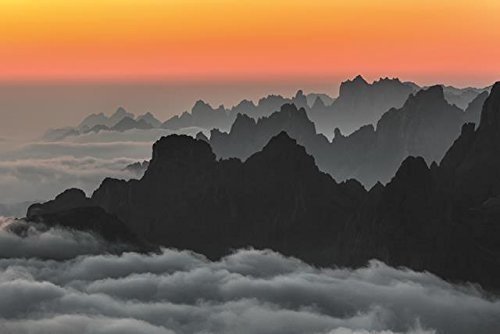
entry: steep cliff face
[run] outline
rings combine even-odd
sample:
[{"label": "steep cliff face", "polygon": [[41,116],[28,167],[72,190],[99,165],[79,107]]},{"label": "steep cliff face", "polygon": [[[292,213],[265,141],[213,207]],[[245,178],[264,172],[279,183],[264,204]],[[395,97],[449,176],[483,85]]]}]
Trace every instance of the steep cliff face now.
[{"label": "steep cliff face", "polygon": [[401,109],[390,111],[383,116],[377,124],[377,132],[379,143],[382,149],[389,147],[389,143],[399,145],[398,150],[405,155],[418,155],[424,157],[429,163],[433,161],[440,161],[447,150],[459,134],[462,123],[463,111],[456,107],[451,105],[445,100],[442,87],[440,86],[433,86],[426,90],[422,90],[414,95],[410,96]]},{"label": "steep cliff face", "polygon": [[488,91],[484,91],[478,95],[470,102],[465,110],[464,120],[467,122],[471,122],[479,125],[482,108],[489,94],[489,92]]},{"label": "steep cliff face", "polygon": [[[210,256],[219,256],[230,248],[247,246],[264,247],[272,245],[278,250],[289,253],[299,249],[305,250],[314,244],[326,246],[329,236],[342,226],[366,193],[359,183],[353,182],[338,184],[328,175],[320,172],[313,159],[301,146],[283,132],[271,139],[263,149],[243,162],[235,159],[216,161],[215,156],[206,142],[185,136],[171,136],[160,139],[153,147],[153,155],[148,169],[142,179],[128,182],[106,179],[92,197],[92,202],[115,214],[140,236],[152,242],[165,245],[198,250]],[[325,235],[318,240],[317,235]]]},{"label": "steep cliff face", "polygon": [[359,179],[369,187],[378,181],[387,182],[396,171],[401,162],[408,156],[422,156],[429,164],[434,161],[440,161],[449,147],[458,136],[463,122],[463,111],[456,107],[449,104],[445,101],[442,86],[434,86],[410,96],[401,109],[392,109],[385,113],[377,124],[374,148],[368,152],[366,159],[361,165],[357,174],[352,176]]},{"label": "steep cliff face", "polygon": [[474,124],[464,125],[461,135],[447,153],[442,162],[442,175],[450,180],[448,186],[456,198],[462,201],[476,205],[500,193],[500,84],[498,83],[493,86],[490,96],[486,100],[483,107],[479,126],[474,131]]},{"label": "steep cliff face", "polygon": [[[480,282],[486,286],[497,286],[500,275],[500,143],[500,84],[496,83],[483,107],[480,124],[476,131],[472,123],[465,124],[462,128],[461,134],[448,151],[438,167],[435,163],[428,169],[423,159],[407,158],[394,177],[384,190],[373,200],[377,205],[365,204],[360,210],[371,214],[358,214],[352,222],[351,231],[357,229],[364,231],[359,236],[357,244],[371,244],[373,250],[367,254],[360,252],[350,262],[359,262],[375,256],[392,265],[405,265],[417,269],[426,269],[448,278]],[[347,240],[351,240],[352,236],[347,236]]]}]

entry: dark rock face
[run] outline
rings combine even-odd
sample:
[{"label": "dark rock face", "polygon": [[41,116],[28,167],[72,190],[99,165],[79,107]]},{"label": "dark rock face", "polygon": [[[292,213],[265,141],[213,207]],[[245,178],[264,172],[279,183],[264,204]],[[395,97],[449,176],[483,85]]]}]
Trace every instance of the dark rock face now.
[{"label": "dark rock face", "polygon": [[[477,205],[483,201],[500,193],[500,102],[500,83],[496,83],[492,89],[490,96],[487,98],[482,110],[480,123],[477,129],[474,133],[469,129],[463,132],[455,144],[450,150],[443,160],[443,164],[454,167],[453,170],[454,175],[453,190],[457,197],[461,197]],[[453,155],[456,161],[451,162],[451,154],[458,150],[464,151],[460,156]]]},{"label": "dark rock face", "polygon": [[230,248],[247,246],[262,247],[273,244],[277,250],[292,254],[294,249],[303,249],[308,255],[318,251],[307,248],[314,244],[326,247],[330,238],[316,239],[312,237],[319,232],[326,236],[333,233],[347,218],[358,204],[365,191],[357,182],[338,184],[329,176],[319,171],[310,155],[285,134],[281,133],[270,141],[261,152],[254,154],[243,163],[235,159],[217,161],[208,144],[185,136],[171,136],[162,138],[154,146],[150,165],[142,180],[129,182],[107,179],[92,196],[92,202],[115,214],[137,234],[152,242],[165,245],[196,250],[210,256],[220,256]]},{"label": "dark rock face", "polygon": [[47,202],[42,205],[40,204],[34,204],[29,207],[27,211],[27,218],[31,219],[36,216],[55,213],[57,212],[70,210],[75,208],[92,206],[92,204],[83,191],[79,189],[74,188],[66,190],[60,194],[53,200]]},{"label": "dark rock face", "polygon": [[[480,126],[475,131],[473,123],[466,123],[462,128],[461,134],[448,151],[438,167],[435,163],[429,170],[422,159],[408,158],[403,164],[396,175],[383,191],[373,201],[376,205],[369,203],[359,210],[364,213],[359,215],[350,224],[352,230],[364,230],[363,234],[358,235],[358,249],[362,244],[371,245],[379,245],[366,254],[350,262],[361,261],[375,256],[392,265],[405,265],[419,270],[426,269],[450,279],[467,280],[480,283],[488,287],[499,287],[500,269],[500,200],[500,97],[500,83],[496,83],[483,107]],[[346,243],[342,252],[346,254],[353,246]]]},{"label": "dark rock face", "polygon": [[108,241],[119,242],[124,242],[138,244],[138,240],[135,235],[131,233],[124,223],[117,219],[117,217],[104,211],[101,207],[97,207],[85,194],[82,190],[73,188],[65,191],[59,195],[54,200],[41,204],[33,204],[28,209],[26,219],[32,222],[41,223],[48,227],[63,227],[95,233],[101,236]]},{"label": "dark rock face", "polygon": [[130,232],[126,225],[115,216],[106,212],[102,208],[95,206],[89,206],[87,207],[77,207],[70,210],[45,213],[36,214],[29,218],[31,222],[40,223],[48,227],[61,227],[89,232],[98,235],[107,241],[125,243],[135,246],[139,246],[141,250],[152,250],[151,246],[139,240],[136,235]]}]

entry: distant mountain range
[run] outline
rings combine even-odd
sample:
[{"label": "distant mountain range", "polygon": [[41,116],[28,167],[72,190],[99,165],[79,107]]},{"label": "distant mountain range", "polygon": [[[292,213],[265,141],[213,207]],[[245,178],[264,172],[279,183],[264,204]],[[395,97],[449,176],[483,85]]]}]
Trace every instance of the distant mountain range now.
[{"label": "distant mountain range", "polygon": [[[369,155],[371,151],[381,156],[386,149],[413,154],[430,142],[438,146],[444,145],[434,128],[451,133],[460,127],[456,140],[451,143],[442,160],[429,166],[422,157],[407,156],[386,186],[378,183],[368,191],[357,181],[351,180],[339,183],[328,174],[321,172],[312,156],[284,131],[274,136],[259,151],[252,154],[244,161],[234,158],[218,160],[206,140],[176,135],[161,138],[154,144],[152,158],[142,179],[129,181],[105,179],[89,199],[79,190],[68,190],[49,203],[32,205],[27,211],[29,221],[89,230],[114,238],[122,234],[124,239],[136,238],[155,245],[191,249],[215,259],[236,248],[249,246],[272,249],[320,265],[360,266],[374,257],[394,266],[405,266],[418,270],[427,270],[450,280],[478,282],[487,288],[500,289],[500,144],[500,82],[495,85],[483,104],[478,127],[461,119],[465,112],[445,101],[443,87],[435,86],[411,95],[401,108],[393,108],[383,115],[375,130],[369,126],[348,137],[343,137],[337,132],[339,142],[353,136],[364,137],[364,130],[375,144],[368,151],[362,145],[356,149]],[[299,113],[302,120],[308,120],[304,109],[295,109],[290,105],[266,119],[255,122],[242,114],[239,122],[256,127],[254,131],[261,131],[267,123]],[[303,141],[314,128],[313,124],[311,129],[303,131]],[[442,148],[438,147],[427,154],[438,154]],[[327,145],[334,145],[316,136],[310,140],[322,140]]]},{"label": "distant mountain range", "polygon": [[[243,114],[255,119],[268,116],[279,109],[282,105],[292,103],[298,108],[304,108],[310,119],[315,123],[318,132],[330,136],[335,128],[339,128],[345,133],[350,133],[367,124],[375,125],[381,115],[391,108],[400,108],[411,94],[416,92],[422,88],[411,82],[402,82],[398,79],[383,78],[370,84],[362,76],[358,76],[352,80],[347,80],[341,84],[338,98],[334,99],[324,95],[311,94],[307,95],[300,91],[292,98],[287,98],[277,95],[272,95],[262,99],[256,104],[250,101],[244,101],[229,110],[222,106],[215,109],[202,101],[197,102],[190,113],[186,112],[180,116],[175,116],[164,123],[165,127],[173,130],[185,127],[195,126],[207,129],[215,128],[224,131],[229,128],[238,114]],[[478,95],[489,90],[489,88],[470,88],[460,89],[449,86],[443,86],[443,92],[446,100],[462,109],[466,108],[471,101]]]},{"label": "distant mountain range", "polygon": [[150,112],[136,117],[134,114],[127,112],[124,108],[120,107],[109,117],[102,113],[89,115],[76,127],[71,127],[49,130],[44,134],[43,139],[51,141],[55,141],[63,139],[67,137],[90,133],[96,133],[102,131],[117,131],[121,132],[133,129],[151,129],[161,127],[161,122],[154,117]]},{"label": "distant mountain range", "polygon": [[[375,125],[381,115],[391,108],[400,108],[410,95],[416,92],[422,88],[411,82],[402,82],[398,79],[383,78],[370,84],[361,75],[356,78],[343,82],[340,87],[339,96],[335,99],[325,94],[310,93],[306,95],[300,90],[295,96],[288,98],[278,95],[270,95],[261,99],[256,103],[245,99],[232,108],[227,108],[222,105],[216,108],[201,100],[197,101],[189,112],[182,113],[162,122],[150,113],[137,116],[120,107],[115,113],[108,117],[102,113],[88,115],[78,126],[48,130],[43,137],[46,140],[60,140],[70,136],[103,131],[125,131],[133,129],[144,129],[162,128],[176,131],[183,128],[196,127],[208,130],[215,129],[227,132],[239,113],[256,119],[268,116],[277,111],[285,104],[293,104],[299,108],[304,108],[309,117],[316,125],[317,131],[331,137],[335,128],[341,129],[343,133],[350,134],[365,125],[371,124]],[[444,95],[447,101],[463,109],[480,93],[488,91],[488,88],[470,88],[460,89],[444,85]]]}]

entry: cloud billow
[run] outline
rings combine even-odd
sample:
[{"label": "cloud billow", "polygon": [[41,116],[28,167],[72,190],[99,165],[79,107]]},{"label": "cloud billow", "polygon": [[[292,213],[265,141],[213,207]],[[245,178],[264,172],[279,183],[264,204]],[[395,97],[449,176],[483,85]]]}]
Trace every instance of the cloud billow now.
[{"label": "cloud billow", "polygon": [[127,165],[136,161],[130,158],[106,159],[91,157],[85,157],[77,158],[69,156],[63,156],[54,158],[40,159],[23,159],[8,161],[0,161],[0,194],[3,201],[14,203],[24,201],[48,200],[65,189],[71,187],[78,187],[88,192],[93,191],[105,177],[110,176],[127,179],[137,176],[131,172],[124,169]]},{"label": "cloud billow", "polygon": [[[362,333],[490,333],[500,326],[500,300],[489,297],[475,287],[452,285],[430,274],[392,268],[374,260],[365,267],[354,270],[346,269],[320,269],[268,250],[240,250],[218,261],[211,261],[193,252],[167,249],[155,254],[123,253],[119,255],[107,254],[104,246],[94,247],[103,242],[69,234],[65,238],[73,239],[74,243],[58,244],[57,250],[73,255],[60,259],[52,260],[47,252],[45,258],[28,258],[20,256],[26,249],[8,254],[1,247],[0,274],[0,333],[11,333],[166,333],[329,333],[333,334]],[[48,230],[28,237],[32,243],[55,231]],[[22,243],[22,237],[11,235],[11,247],[15,247],[15,241]],[[37,251],[43,253],[44,245],[39,241]],[[8,232],[3,228],[0,237],[5,239]]]}]

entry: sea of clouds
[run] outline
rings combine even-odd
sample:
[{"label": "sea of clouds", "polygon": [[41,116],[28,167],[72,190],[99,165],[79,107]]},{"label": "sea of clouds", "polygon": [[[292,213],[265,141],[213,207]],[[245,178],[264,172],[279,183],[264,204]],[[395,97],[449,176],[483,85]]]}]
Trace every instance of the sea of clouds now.
[{"label": "sea of clouds", "polygon": [[27,206],[22,203],[44,202],[54,198],[58,194],[69,188],[80,188],[90,195],[100,184],[104,178],[109,177],[124,179],[136,178],[141,176],[133,172],[125,169],[129,164],[149,158],[151,154],[151,142],[105,142],[89,143],[67,142],[32,142],[19,144],[0,150],[0,215],[14,215],[25,214]]},{"label": "sea of clouds", "polygon": [[[71,136],[59,141],[50,141],[38,140],[28,141],[4,139],[0,141],[0,215],[12,215],[21,216],[25,214],[28,203],[48,201],[66,189],[75,187],[83,190],[90,195],[99,185],[105,177],[110,177],[124,179],[136,178],[142,176],[124,169],[129,164],[151,159],[152,144],[162,136],[172,134],[172,131],[164,129],[140,130],[135,129],[123,132],[104,131],[76,136]],[[175,132],[181,134],[194,135],[202,129],[196,128],[187,128]]]},{"label": "sea of clouds", "polygon": [[[207,333],[287,333],[359,334],[422,333],[496,333],[500,327],[500,300],[473,286],[450,284],[431,274],[390,267],[376,260],[359,269],[335,269],[315,268],[299,260],[268,250],[242,249],[216,261],[211,261],[198,254],[172,249],[164,249],[157,253],[145,254],[126,251],[83,232],[41,228],[7,218],[0,218],[0,333]],[[11,232],[17,223],[23,232],[16,234]]]}]

